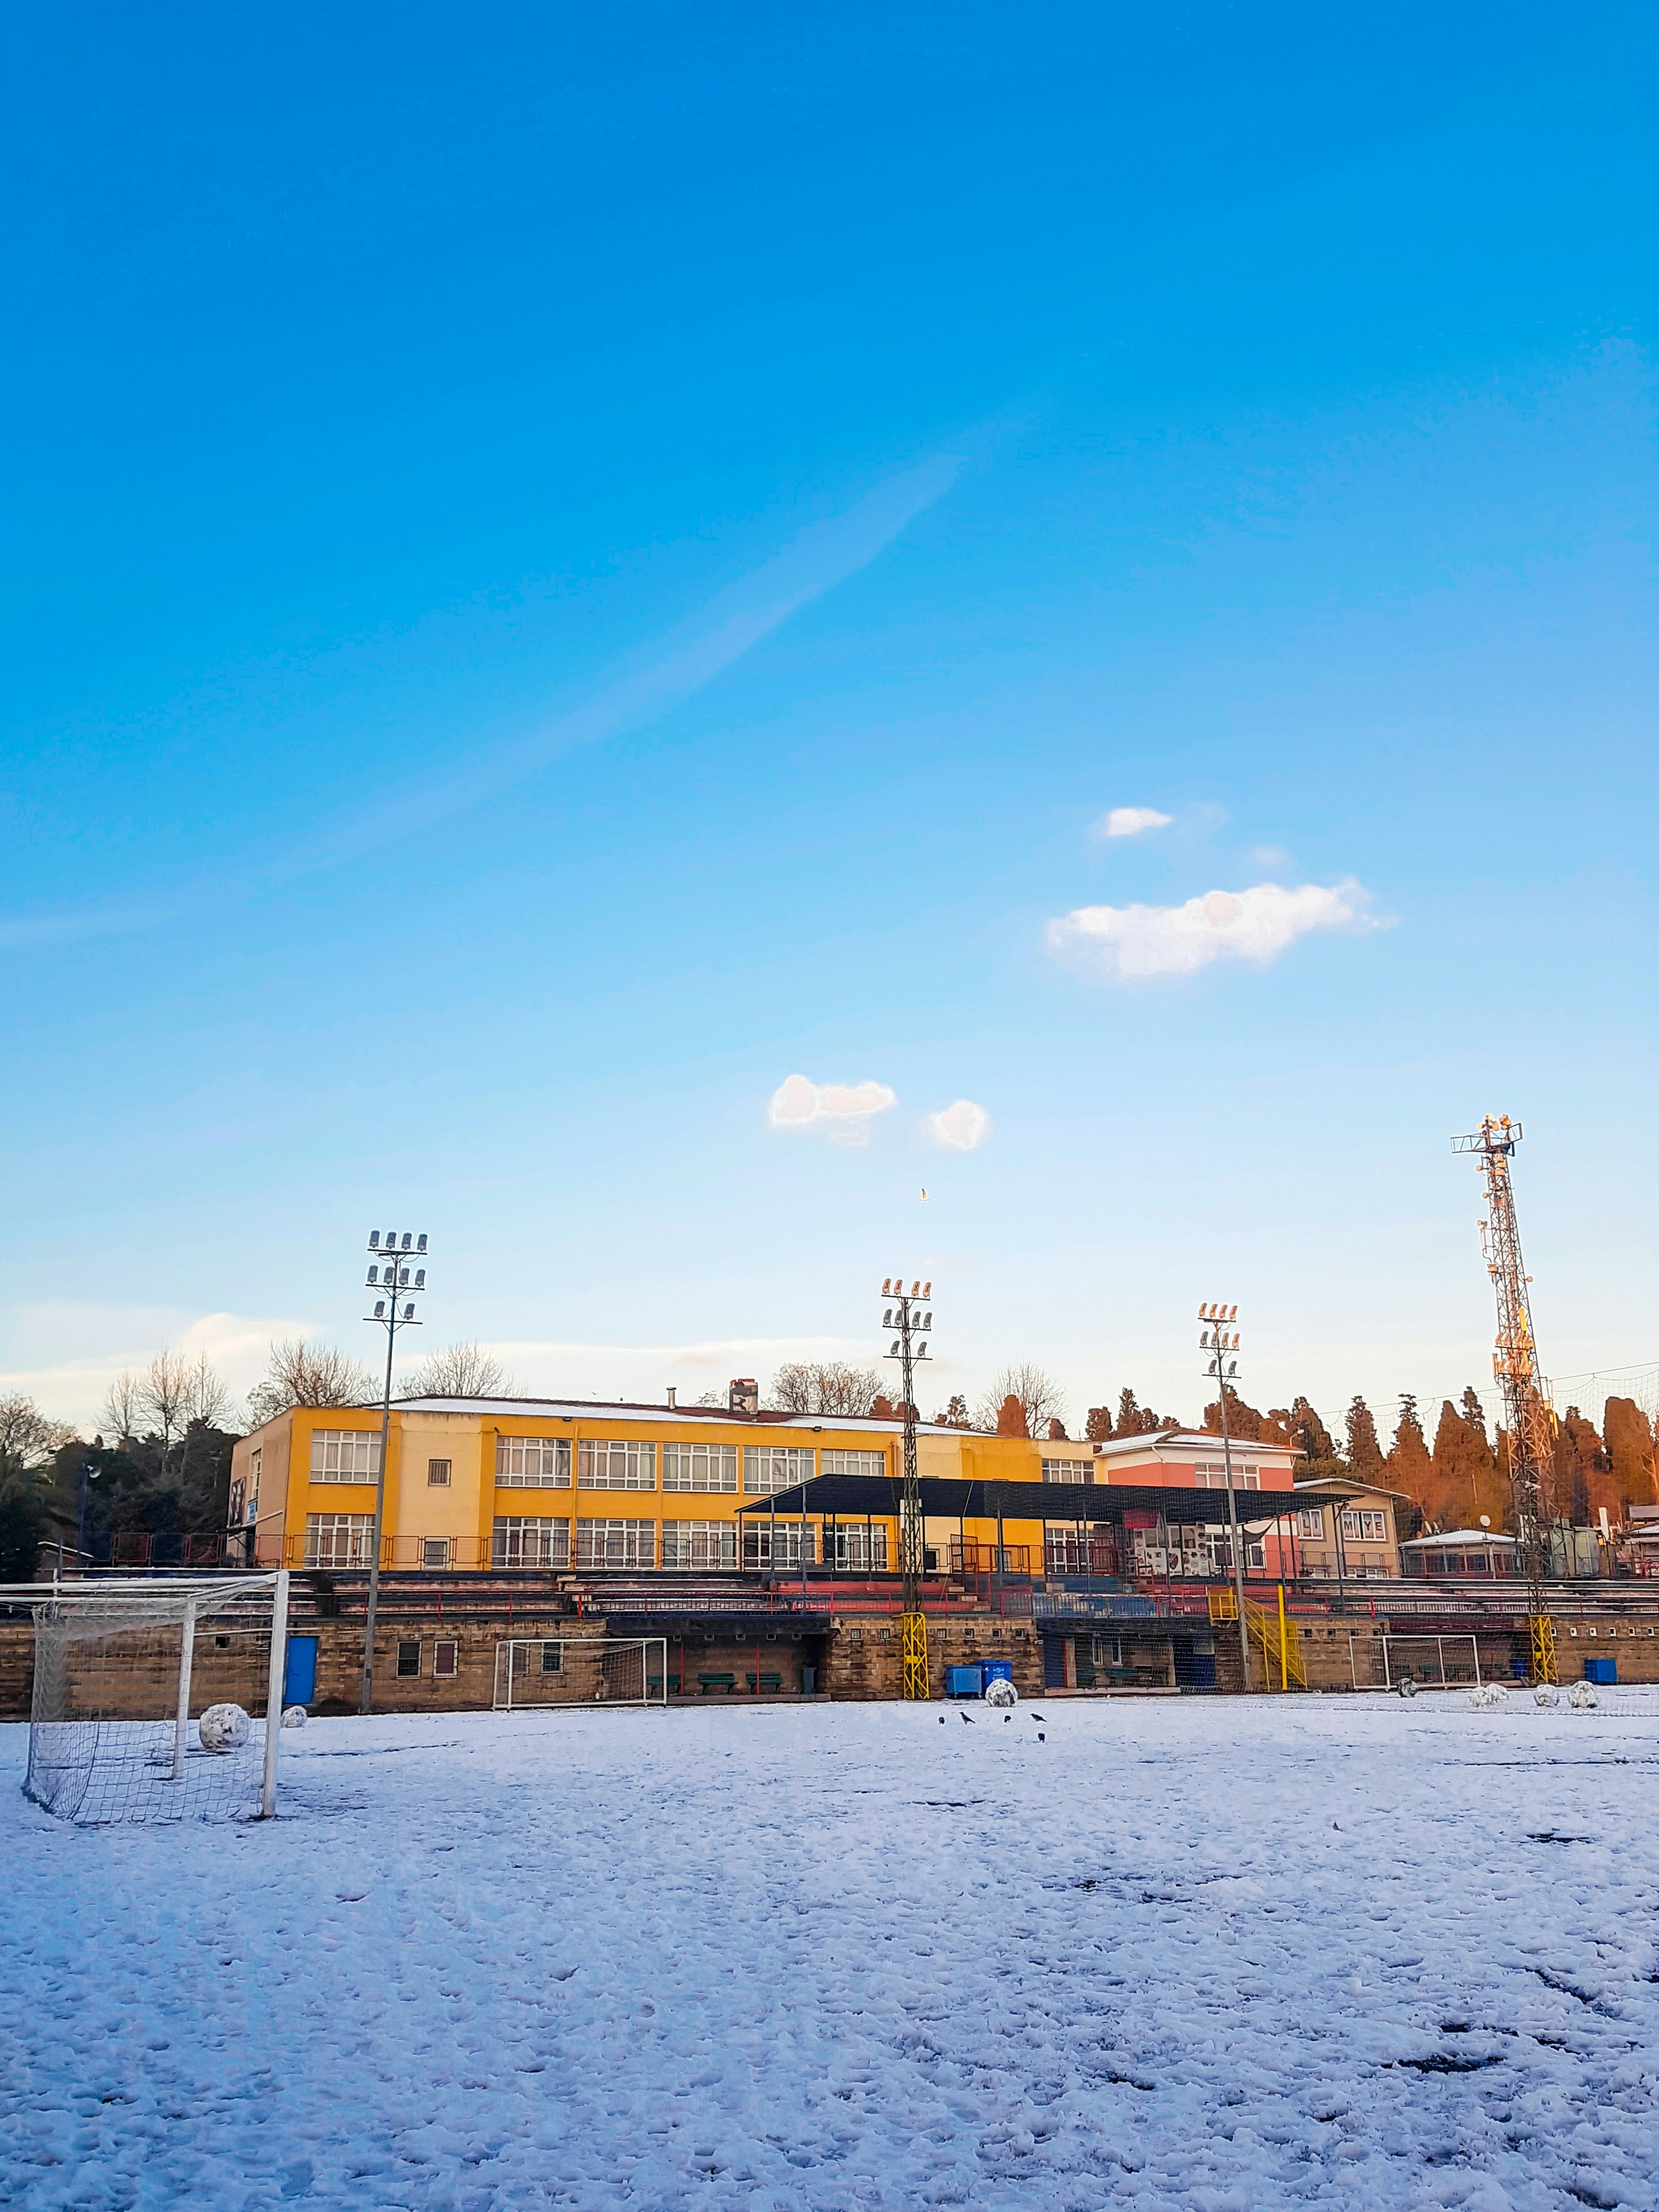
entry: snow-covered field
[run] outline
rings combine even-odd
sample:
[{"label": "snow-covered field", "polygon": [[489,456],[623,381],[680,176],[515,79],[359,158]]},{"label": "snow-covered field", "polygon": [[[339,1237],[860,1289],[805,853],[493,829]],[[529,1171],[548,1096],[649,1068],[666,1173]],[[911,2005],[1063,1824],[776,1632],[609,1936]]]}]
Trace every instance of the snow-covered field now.
[{"label": "snow-covered field", "polygon": [[40,2212],[118,2207],[334,2205],[442,2212],[625,2208],[1148,2208],[1653,2205],[1659,2164],[1659,1696],[1620,1713],[1470,1712],[1464,1698],[1051,1702],[1014,1717],[900,1706],[481,1716],[317,1723],[284,1741],[283,1815],[266,1826],[98,1832],[62,1827],[21,1798],[25,1730],[0,1729],[0,2201]]}]

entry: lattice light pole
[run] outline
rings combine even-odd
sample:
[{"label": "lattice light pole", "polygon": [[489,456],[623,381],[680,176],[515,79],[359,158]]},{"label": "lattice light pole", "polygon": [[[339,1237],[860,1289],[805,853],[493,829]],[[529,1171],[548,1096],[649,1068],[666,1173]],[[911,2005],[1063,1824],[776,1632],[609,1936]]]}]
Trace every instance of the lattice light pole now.
[{"label": "lattice light pole", "polygon": [[372,1711],[374,1636],[376,1629],[395,1344],[400,1329],[421,1326],[416,1316],[415,1300],[426,1288],[426,1267],[416,1264],[428,1252],[428,1235],[392,1231],[370,1231],[368,1248],[370,1258],[366,1286],[386,1293],[375,1300],[373,1314],[364,1320],[385,1327],[387,1338],[381,1436],[371,1545],[359,1709],[364,1716]]},{"label": "lattice light pole", "polygon": [[927,1699],[930,1695],[927,1623],[921,1603],[921,1587],[925,1569],[925,1533],[917,1467],[914,1369],[927,1358],[927,1338],[932,1328],[931,1283],[913,1282],[908,1293],[900,1277],[884,1279],[881,1294],[890,1302],[884,1314],[884,1328],[896,1331],[887,1358],[900,1363],[903,1395],[903,1464],[900,1504],[898,1546],[902,1590],[902,1694],[905,1699]]},{"label": "lattice light pole", "polygon": [[1232,1468],[1227,1400],[1229,1386],[1237,1375],[1240,1338],[1236,1327],[1237,1306],[1211,1303],[1199,1308],[1199,1318],[1204,1325],[1199,1346],[1206,1354],[1206,1375],[1218,1381],[1230,1538],[1244,1690],[1248,1692],[1253,1689],[1243,1574],[1243,1556]]},{"label": "lattice light pole", "polygon": [[1518,1121],[1487,1115],[1475,1133],[1451,1139],[1454,1153],[1474,1155],[1486,1182],[1488,1217],[1480,1224],[1483,1251],[1494,1288],[1498,1316],[1492,1370],[1501,1393],[1509,1440],[1510,1474],[1522,1564],[1527,1579],[1529,1638],[1529,1679],[1538,1684],[1558,1680],[1554,1626],[1545,1595],[1550,1528],[1553,1516],[1553,1470],[1556,1423],[1540,1373],[1509,1164],[1523,1130]]}]

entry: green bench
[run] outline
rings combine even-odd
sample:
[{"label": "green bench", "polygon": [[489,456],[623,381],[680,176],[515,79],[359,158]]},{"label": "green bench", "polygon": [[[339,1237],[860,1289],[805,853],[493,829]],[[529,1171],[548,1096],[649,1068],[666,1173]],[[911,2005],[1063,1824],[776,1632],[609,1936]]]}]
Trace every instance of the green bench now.
[{"label": "green bench", "polygon": [[782,1685],[781,1673],[766,1673],[757,1674],[751,1672],[745,1676],[750,1693],[758,1693],[762,1692],[781,1692]]},{"label": "green bench", "polygon": [[734,1674],[700,1674],[698,1677],[701,1693],[706,1695],[714,1691],[729,1692],[734,1688],[736,1678]]}]

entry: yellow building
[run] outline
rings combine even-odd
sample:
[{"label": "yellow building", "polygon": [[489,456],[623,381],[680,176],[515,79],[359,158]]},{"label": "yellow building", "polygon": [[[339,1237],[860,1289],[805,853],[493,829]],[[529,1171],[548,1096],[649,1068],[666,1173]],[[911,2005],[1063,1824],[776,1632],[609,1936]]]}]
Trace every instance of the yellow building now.
[{"label": "yellow building", "polygon": [[[751,1385],[735,1384],[727,1409],[551,1400],[421,1398],[393,1403],[386,1476],[380,1564],[392,1570],[680,1570],[793,1567],[807,1565],[884,1572],[896,1560],[896,1517],[875,1513],[850,1522],[738,1514],[741,1508],[821,1475],[901,1476],[902,1427],[896,1419],[760,1412]],[[368,1565],[381,1433],[380,1408],[295,1408],[259,1426],[234,1448],[229,1522],[259,1564],[349,1569]],[[1085,1443],[1043,1444],[922,1425],[917,1432],[920,1474],[994,1482],[1093,1480],[1093,1448]],[[946,1569],[951,1546],[997,1544],[1024,1555],[1007,1563],[1042,1571],[1043,1522],[957,1516],[927,1525],[930,1569]]]}]

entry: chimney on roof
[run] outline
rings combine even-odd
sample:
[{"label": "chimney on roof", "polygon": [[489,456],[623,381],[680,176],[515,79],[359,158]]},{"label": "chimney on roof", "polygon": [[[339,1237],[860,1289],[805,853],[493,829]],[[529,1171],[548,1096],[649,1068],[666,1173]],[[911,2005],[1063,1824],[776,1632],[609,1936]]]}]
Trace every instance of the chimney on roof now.
[{"label": "chimney on roof", "polygon": [[729,1383],[729,1404],[731,1413],[735,1415],[757,1416],[759,1410],[759,1396],[757,1384],[754,1378],[734,1378]]},{"label": "chimney on roof", "polygon": [[676,1386],[668,1386],[666,1392],[667,1407],[669,1410],[676,1410]]}]

